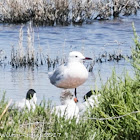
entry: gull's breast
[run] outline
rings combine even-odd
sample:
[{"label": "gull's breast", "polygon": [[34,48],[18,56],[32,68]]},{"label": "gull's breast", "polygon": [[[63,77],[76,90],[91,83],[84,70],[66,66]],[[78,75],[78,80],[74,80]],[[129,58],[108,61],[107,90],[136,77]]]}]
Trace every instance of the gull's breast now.
[{"label": "gull's breast", "polygon": [[67,89],[71,88],[75,88],[81,85],[87,80],[88,76],[88,72],[86,68],[85,69],[84,65],[79,65],[81,66],[75,65],[77,66],[72,66],[65,71],[64,76],[65,74],[64,78],[59,81],[56,85],[57,87]]}]

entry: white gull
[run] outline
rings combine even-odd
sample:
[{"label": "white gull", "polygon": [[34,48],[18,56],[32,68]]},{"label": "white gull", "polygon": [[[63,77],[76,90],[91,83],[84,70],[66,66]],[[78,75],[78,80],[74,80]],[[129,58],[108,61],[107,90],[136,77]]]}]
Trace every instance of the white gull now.
[{"label": "white gull", "polygon": [[57,87],[65,89],[68,89],[75,88],[75,97],[77,93],[76,92],[76,88],[81,85],[87,80],[88,76],[88,72],[84,65],[83,66],[83,61],[86,60],[91,60],[91,58],[83,56],[84,55],[79,52],[75,51],[69,53],[68,62],[66,65],[62,65],[55,70],[55,71],[48,73],[49,77],[51,83]]}]

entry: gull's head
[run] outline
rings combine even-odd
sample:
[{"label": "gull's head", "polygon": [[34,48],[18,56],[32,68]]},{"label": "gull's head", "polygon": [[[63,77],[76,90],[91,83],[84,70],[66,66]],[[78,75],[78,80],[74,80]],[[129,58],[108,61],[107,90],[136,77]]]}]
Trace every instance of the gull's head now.
[{"label": "gull's head", "polygon": [[72,93],[71,92],[66,90],[67,91],[62,92],[61,96],[60,97],[61,104],[63,105],[70,101],[74,101],[75,103],[75,99]]},{"label": "gull's head", "polygon": [[91,58],[87,57],[86,57],[81,53],[77,51],[72,51],[74,52],[70,52],[69,55],[68,61],[71,62],[81,62],[81,63],[85,60],[93,60]]},{"label": "gull's head", "polygon": [[30,100],[28,101],[32,100],[36,105],[37,100],[36,93],[37,92],[33,89],[29,89],[26,95],[26,100]]}]

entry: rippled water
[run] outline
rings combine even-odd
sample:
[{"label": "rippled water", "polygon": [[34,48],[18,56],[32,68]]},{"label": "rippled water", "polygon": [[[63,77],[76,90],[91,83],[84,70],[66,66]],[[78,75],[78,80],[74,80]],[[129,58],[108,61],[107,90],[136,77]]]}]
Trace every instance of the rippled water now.
[{"label": "rippled water", "polygon": [[[84,52],[85,56],[90,56],[92,57],[97,56],[104,50],[110,53],[121,49],[124,55],[130,55],[131,51],[130,47],[133,45],[133,37],[132,22],[134,22],[138,34],[140,34],[140,25],[139,27],[140,20],[139,15],[135,17],[123,18],[119,19],[102,21],[96,21],[91,24],[87,25],[78,26],[69,26],[61,27],[63,26],[51,27],[34,27],[35,35],[35,41],[34,45],[37,51],[38,46],[40,45],[44,53],[49,55],[52,58],[56,56],[63,57],[69,53],[69,51],[75,50]],[[23,68],[13,69],[10,65],[6,63],[6,65],[0,66],[0,95],[6,90],[6,98],[15,100],[19,100],[25,97],[26,92],[29,88],[33,88],[37,91],[38,103],[43,99],[43,97],[47,100],[52,100],[52,102],[58,104],[59,102],[59,97],[62,89],[57,88],[50,84],[47,73],[49,72],[46,65],[41,66],[37,68]],[[101,83],[99,79],[99,73],[102,80],[104,83],[111,75],[112,70],[115,66],[118,76],[123,72],[124,68],[128,70],[130,74],[134,74],[132,68],[128,62],[123,60],[118,63],[116,62],[108,62],[100,64],[96,63],[93,70],[93,73],[90,73],[89,79],[83,85],[78,88],[78,98],[82,101],[82,96],[86,93],[91,89],[94,89],[95,83],[100,87]],[[10,60],[11,46],[15,46],[18,47],[19,34],[19,30],[22,25],[4,25],[0,24],[0,49],[4,50],[6,55],[8,56],[8,60]],[[25,25],[23,29],[24,31],[24,48],[27,44],[27,25]]]}]

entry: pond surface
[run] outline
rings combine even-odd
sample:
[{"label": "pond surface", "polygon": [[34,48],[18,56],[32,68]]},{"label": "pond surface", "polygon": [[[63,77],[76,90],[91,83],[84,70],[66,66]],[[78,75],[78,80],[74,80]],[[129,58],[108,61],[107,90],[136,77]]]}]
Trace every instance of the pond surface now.
[{"label": "pond surface", "polygon": [[[132,22],[134,22],[138,34],[140,34],[140,14],[136,15],[138,16],[124,17],[120,19],[101,21],[96,21],[91,24],[79,26],[80,25],[72,26],[74,25],[64,27],[60,26],[54,27],[34,27],[34,46],[36,51],[40,45],[43,53],[50,56],[50,58],[54,58],[57,56],[62,57],[67,56],[70,51],[74,50],[83,52],[85,56],[92,57],[98,56],[102,51],[106,51],[109,53],[116,51],[121,50],[123,55],[131,55],[131,47],[134,43],[133,42],[133,35]],[[47,100],[52,100],[53,104],[59,104],[59,99],[62,89],[57,88],[50,84],[48,77],[48,69],[46,65],[40,66],[37,68],[20,68],[16,69],[11,67],[8,63],[10,60],[12,46],[18,47],[19,35],[19,30],[21,27],[21,25],[16,25],[0,24],[0,50],[3,50],[7,58],[7,62],[3,65],[0,66],[0,94],[2,95],[3,91],[6,91],[6,98],[11,100],[11,98],[15,101],[19,100],[25,97],[26,93],[28,89],[32,88],[36,90],[38,99],[38,104],[44,98]],[[115,67],[117,74],[121,75],[124,70],[128,70],[130,75],[133,75],[133,70],[130,64],[126,60],[122,60],[118,62],[113,62],[95,63],[93,70],[89,75],[89,77],[87,81],[77,89],[78,95],[79,100],[82,100],[83,95],[87,93],[91,89],[95,89],[95,84],[100,88],[101,84],[100,77],[104,84],[111,75],[113,67]],[[24,25],[23,29],[24,33],[24,48],[27,44],[27,29],[28,25]],[[75,90],[70,90],[73,92]]]}]

